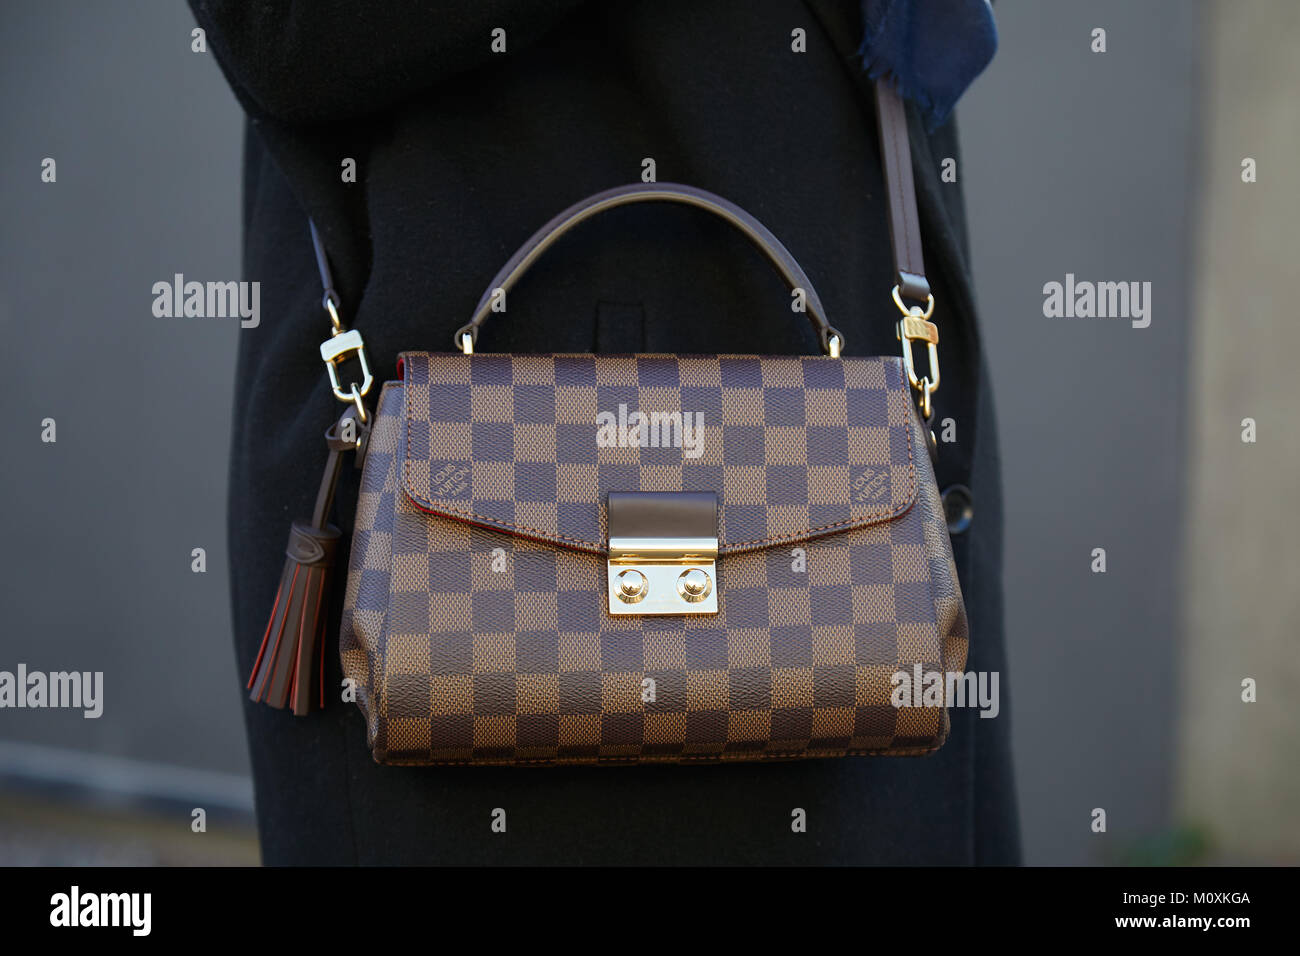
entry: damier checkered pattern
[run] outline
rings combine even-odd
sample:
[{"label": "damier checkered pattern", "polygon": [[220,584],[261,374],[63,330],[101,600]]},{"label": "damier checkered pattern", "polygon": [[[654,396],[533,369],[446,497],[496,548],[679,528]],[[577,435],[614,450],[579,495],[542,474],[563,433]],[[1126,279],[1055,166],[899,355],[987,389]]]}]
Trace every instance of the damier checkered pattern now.
[{"label": "damier checkered pattern", "polygon": [[[402,358],[407,399],[403,482],[413,501],[424,510],[562,545],[600,553],[606,542],[604,502],[609,491],[715,491],[720,502],[720,553],[734,553],[857,526],[900,514],[915,499],[915,454],[909,426],[910,403],[899,360],[821,357],[544,355],[405,353]],[[686,457],[682,448],[597,444],[597,414],[620,415],[620,408],[660,421],[700,420],[704,424],[699,458]],[[657,429],[646,438],[677,439],[676,426]]]},{"label": "damier checkered pattern", "polygon": [[[345,673],[357,686],[377,762],[528,764],[706,761],[929,752],[942,744],[949,722],[944,708],[894,707],[892,675],[918,664],[926,671],[962,670],[968,637],[943,511],[897,359],[842,359],[842,383],[821,370],[832,360],[742,359],[726,382],[772,382],[759,392],[804,385],[771,401],[754,398],[751,384],[724,384],[724,363],[730,358],[600,357],[596,388],[645,411],[647,399],[661,410],[691,410],[687,389],[716,389],[712,433],[698,462],[682,459],[681,449],[597,448],[588,385],[560,385],[569,380],[565,360],[592,356],[403,356],[405,381],[384,386],[361,483],[341,642]],[[609,490],[717,490],[721,522],[730,530],[719,564],[720,614],[708,617],[611,617],[605,607],[603,497]],[[734,434],[721,412],[725,389],[744,392],[745,409],[762,410],[757,432]],[[784,501],[792,474],[813,485],[801,507]],[[554,465],[554,486],[548,469],[479,469],[480,458],[495,465]],[[504,457],[505,428],[475,434],[476,424],[510,425],[511,458]],[[806,572],[793,570],[792,547],[805,549]],[[841,429],[848,451],[818,429]],[[731,468],[744,468],[743,480],[727,483]],[[560,427],[584,424],[585,453],[578,433]],[[675,393],[665,363],[677,364]],[[575,403],[588,401],[581,423]]]}]

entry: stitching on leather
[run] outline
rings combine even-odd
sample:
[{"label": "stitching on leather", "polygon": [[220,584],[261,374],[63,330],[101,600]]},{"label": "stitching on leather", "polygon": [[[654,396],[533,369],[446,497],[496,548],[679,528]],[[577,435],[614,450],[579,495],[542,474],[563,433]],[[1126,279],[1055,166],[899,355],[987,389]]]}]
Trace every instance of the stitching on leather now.
[{"label": "stitching on leather", "polygon": [[903,502],[890,511],[877,513],[796,532],[790,534],[720,546],[718,554],[735,554],[750,550],[756,550],[766,546],[795,541],[804,540],[838,528],[852,528],[861,527],[882,518],[894,518],[907,512],[914,505],[914,500],[910,499]]},{"label": "stitching on leather", "polygon": [[910,419],[906,431],[908,450],[909,482],[910,494],[900,505],[889,511],[831,524],[788,535],[731,544],[719,549],[720,554],[734,553],[747,549],[755,549],[766,545],[801,539],[806,536],[847,525],[860,526],[876,518],[893,517],[905,513],[915,502],[917,495],[917,484],[915,474],[915,462],[913,453],[912,430]]},{"label": "stitching on leather", "polygon": [[[437,503],[415,491],[409,477],[409,439],[412,417],[410,388],[404,392],[405,428],[406,439],[401,466],[401,483],[403,491],[414,506],[425,513],[449,517],[459,515],[476,525],[519,534],[541,542],[557,544],[569,544],[584,552],[605,554],[607,549],[602,543],[563,534],[558,531],[552,532],[490,518],[468,509],[457,508],[444,502]],[[905,429],[907,440],[909,493],[903,502],[893,508],[857,516],[843,521],[773,537],[720,545],[719,555],[740,553],[786,542],[802,540],[841,528],[861,527],[871,523],[900,516],[911,508],[917,495],[911,423]]]},{"label": "stitching on leather", "polygon": [[598,554],[604,554],[607,549],[597,543],[561,534],[560,532],[550,532],[512,524],[487,517],[472,511],[454,508],[448,505],[434,503],[416,496],[404,482],[403,490],[414,506],[423,513],[444,517],[450,517],[448,512],[474,519],[468,523],[478,526],[491,528],[502,531],[517,533],[521,536],[542,542],[557,543],[568,542],[580,547],[580,550]]},{"label": "stitching on leather", "polygon": [[[500,530],[521,532],[538,540],[553,543],[570,542],[585,551],[593,551],[598,554],[603,553],[605,549],[597,543],[561,534],[557,531],[553,533],[492,519],[470,510],[456,508],[446,504],[438,505],[414,491],[409,476],[409,455],[410,430],[412,418],[411,399],[412,390],[408,387],[404,395],[405,425],[406,442],[402,450],[401,482],[403,491],[411,502],[420,510],[432,514],[446,516],[448,512],[477,520],[471,523]],[[410,363],[403,352],[404,366]],[[427,355],[422,359],[427,363]],[[409,379],[405,384],[410,385]]]}]

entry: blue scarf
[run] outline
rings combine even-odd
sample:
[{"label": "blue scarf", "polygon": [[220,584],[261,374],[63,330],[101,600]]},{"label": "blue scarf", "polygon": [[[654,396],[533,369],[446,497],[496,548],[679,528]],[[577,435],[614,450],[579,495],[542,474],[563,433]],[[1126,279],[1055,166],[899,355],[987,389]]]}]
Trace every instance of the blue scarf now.
[{"label": "blue scarf", "polygon": [[903,97],[918,104],[930,131],[946,120],[960,96],[991,60],[997,48],[997,32],[989,0],[862,0],[864,39],[858,53],[871,80],[889,74]]}]

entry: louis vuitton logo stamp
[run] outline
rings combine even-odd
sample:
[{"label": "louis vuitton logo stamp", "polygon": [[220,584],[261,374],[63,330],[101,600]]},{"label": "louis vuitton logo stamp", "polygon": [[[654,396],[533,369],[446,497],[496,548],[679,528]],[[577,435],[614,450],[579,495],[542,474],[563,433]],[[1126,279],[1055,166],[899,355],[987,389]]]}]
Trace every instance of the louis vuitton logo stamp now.
[{"label": "louis vuitton logo stamp", "polygon": [[469,466],[447,461],[432,476],[430,480],[430,489],[433,494],[439,497],[449,498],[458,496],[468,488],[471,474]]},{"label": "louis vuitton logo stamp", "polygon": [[888,481],[888,475],[884,470],[867,467],[853,479],[852,490],[852,499],[858,503],[870,503],[878,500],[887,489]]}]

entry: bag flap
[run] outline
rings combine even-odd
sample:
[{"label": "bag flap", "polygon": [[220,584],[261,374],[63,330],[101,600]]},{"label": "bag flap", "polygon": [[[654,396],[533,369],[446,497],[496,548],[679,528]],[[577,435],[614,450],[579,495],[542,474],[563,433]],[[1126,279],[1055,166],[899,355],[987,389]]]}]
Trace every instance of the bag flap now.
[{"label": "bag flap", "polygon": [[603,554],[607,548],[605,502],[610,491],[714,491],[718,498],[720,555],[775,546],[897,518],[916,501],[916,474],[912,404],[899,358],[536,354],[477,354],[406,352],[398,360],[405,392],[402,484],[413,505],[429,513],[573,549]]}]

